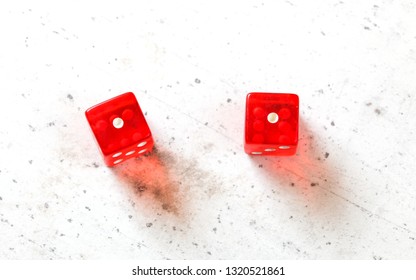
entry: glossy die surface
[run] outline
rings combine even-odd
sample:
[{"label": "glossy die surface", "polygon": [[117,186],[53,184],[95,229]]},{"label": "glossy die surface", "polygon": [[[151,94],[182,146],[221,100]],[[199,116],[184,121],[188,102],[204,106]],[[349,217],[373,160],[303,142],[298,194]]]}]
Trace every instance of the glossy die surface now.
[{"label": "glossy die surface", "polygon": [[153,148],[153,142],[152,135],[144,116],[136,99],[133,93],[128,92],[103,102],[88,109],[85,113],[90,126],[102,153],[107,166],[112,166],[122,162],[130,158],[139,156],[149,151]]},{"label": "glossy die surface", "polygon": [[299,104],[299,99],[296,94],[278,93],[260,93],[256,92],[247,94],[246,103],[245,130],[245,139],[244,148],[246,153],[253,155],[271,155],[282,156],[295,155],[298,141]]}]

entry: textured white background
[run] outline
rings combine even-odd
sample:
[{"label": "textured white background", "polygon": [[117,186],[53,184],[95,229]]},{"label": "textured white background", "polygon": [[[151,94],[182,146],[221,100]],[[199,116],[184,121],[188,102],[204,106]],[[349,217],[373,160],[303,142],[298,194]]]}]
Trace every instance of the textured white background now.
[{"label": "textured white background", "polygon": [[[110,3],[81,1],[19,4],[9,1],[0,5],[0,259],[101,259],[105,258],[204,259],[416,259],[416,117],[416,5],[412,0],[338,1],[291,1],[114,1]],[[131,161],[112,169],[105,167],[84,116],[84,109],[126,91],[134,91],[145,113],[156,142],[156,151],[150,156]],[[293,92],[300,96],[301,119],[298,155],[288,158],[252,158],[242,152],[245,95],[250,91]]]}]

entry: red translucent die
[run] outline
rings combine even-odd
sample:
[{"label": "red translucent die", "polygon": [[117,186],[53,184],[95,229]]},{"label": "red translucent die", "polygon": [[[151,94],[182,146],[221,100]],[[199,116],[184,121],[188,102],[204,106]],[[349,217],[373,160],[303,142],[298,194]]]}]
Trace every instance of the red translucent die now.
[{"label": "red translucent die", "polygon": [[245,138],[244,149],[246,153],[253,155],[271,155],[282,156],[295,155],[298,141],[299,104],[299,99],[296,94],[280,93],[261,93],[255,92],[247,94],[246,103],[245,130]]},{"label": "red translucent die", "polygon": [[130,158],[137,157],[146,153],[152,150],[154,143],[150,130],[138,103],[133,93],[128,92],[103,102],[88,109],[85,113],[90,126],[102,153],[107,166],[113,166]]}]

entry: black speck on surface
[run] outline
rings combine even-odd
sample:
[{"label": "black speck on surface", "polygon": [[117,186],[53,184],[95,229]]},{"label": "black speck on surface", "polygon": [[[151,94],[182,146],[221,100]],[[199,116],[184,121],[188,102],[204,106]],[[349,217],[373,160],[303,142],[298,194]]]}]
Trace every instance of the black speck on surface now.
[{"label": "black speck on surface", "polygon": [[68,94],[67,97],[69,100],[73,100],[73,96],[70,94]]},{"label": "black speck on surface", "polygon": [[263,165],[261,164],[257,167],[262,168],[263,168]]},{"label": "black speck on surface", "polygon": [[33,160],[30,160],[28,161],[30,165],[31,164],[33,163]]},{"label": "black speck on surface", "polygon": [[47,126],[50,127],[55,126],[55,122],[51,122],[47,123]]},{"label": "black speck on surface", "polygon": [[70,223],[72,222],[72,219],[71,220],[70,218],[66,220]]},{"label": "black speck on surface", "polygon": [[313,187],[318,185],[318,183],[311,182],[313,183],[309,184]]},{"label": "black speck on surface", "polygon": [[200,79],[196,78],[195,81],[195,83],[199,84],[200,83],[201,83]]},{"label": "black speck on surface", "polygon": [[381,113],[381,110],[377,108],[373,111],[378,115],[382,114]]},{"label": "black speck on surface", "polygon": [[331,126],[335,126],[335,125],[334,121],[331,121]]},{"label": "black speck on surface", "polygon": [[85,208],[86,210],[91,211],[91,209],[87,206],[85,206]]},{"label": "black speck on surface", "polygon": [[329,157],[329,153],[327,151],[325,154],[325,158],[328,158]]},{"label": "black speck on surface", "polygon": [[371,106],[372,104],[373,103],[370,102],[366,103],[366,106]]},{"label": "black speck on surface", "polygon": [[128,215],[128,218],[131,219],[132,219],[133,216],[132,215]]},{"label": "black speck on surface", "polygon": [[204,122],[206,123],[203,125],[207,126],[208,124],[208,122]]},{"label": "black speck on surface", "polygon": [[291,182],[293,183],[289,184],[293,187],[295,186],[295,183]]},{"label": "black speck on surface", "polygon": [[230,103],[232,101],[229,97],[227,100],[227,103]]},{"label": "black speck on surface", "polygon": [[150,226],[151,228],[153,224],[151,223],[146,223],[146,227],[150,228]]},{"label": "black speck on surface", "polygon": [[1,196],[0,197],[0,201],[3,200]]},{"label": "black speck on surface", "polygon": [[99,167],[98,163],[94,162],[92,164],[94,168],[98,168]]},{"label": "black speck on surface", "polygon": [[14,179],[11,180],[15,183],[16,183],[18,182]]},{"label": "black speck on surface", "polygon": [[370,30],[371,29],[367,26],[364,26],[365,31],[366,30]]},{"label": "black speck on surface", "polygon": [[46,202],[45,201],[44,206],[45,208],[49,208],[49,204]]}]

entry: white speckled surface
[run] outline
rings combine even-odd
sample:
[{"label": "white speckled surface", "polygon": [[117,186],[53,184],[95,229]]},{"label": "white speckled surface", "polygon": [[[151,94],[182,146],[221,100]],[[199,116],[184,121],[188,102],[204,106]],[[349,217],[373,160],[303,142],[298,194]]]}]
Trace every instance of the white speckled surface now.
[{"label": "white speckled surface", "polygon": [[[416,7],[414,1],[366,1],[189,1],[120,1],[111,5],[98,1],[88,5],[81,1],[68,4],[0,4],[0,259],[102,259],[106,258],[177,259],[416,259],[416,253],[416,134]],[[135,92],[154,135],[157,149],[151,156],[131,161],[112,169],[105,167],[84,116],[85,108],[127,91]],[[295,92],[301,97],[300,145],[297,156],[287,158],[251,158],[243,153],[242,144],[245,95],[250,91]]]}]

